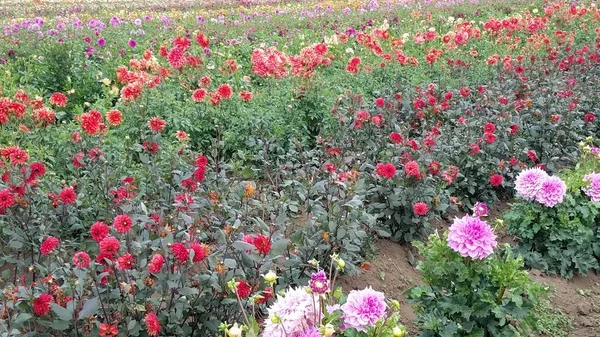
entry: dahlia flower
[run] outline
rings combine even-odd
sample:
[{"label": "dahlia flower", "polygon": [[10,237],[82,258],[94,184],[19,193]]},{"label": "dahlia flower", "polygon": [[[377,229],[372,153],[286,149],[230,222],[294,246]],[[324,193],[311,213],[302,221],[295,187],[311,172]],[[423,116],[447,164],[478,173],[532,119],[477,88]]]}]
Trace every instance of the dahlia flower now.
[{"label": "dahlia flower", "polygon": [[534,200],[540,188],[543,181],[548,177],[547,173],[539,168],[536,167],[522,171],[516,179],[515,184],[516,193],[521,197],[526,200]]},{"label": "dahlia flower", "polygon": [[600,201],[600,174],[598,173],[591,173],[584,176],[584,182],[589,182],[589,184],[583,189],[586,195],[590,197],[592,201]]},{"label": "dahlia flower", "polygon": [[459,254],[464,257],[469,257],[473,259],[483,259],[493,253],[493,249],[497,246],[496,238],[491,227],[484,221],[476,217],[466,216],[459,219],[457,218],[449,229],[448,240],[448,246]]},{"label": "dahlia flower", "polygon": [[558,204],[562,203],[564,196],[566,193],[567,187],[564,181],[563,181],[558,177],[553,176],[545,179],[542,183],[538,192],[535,200],[548,207],[553,207]]},{"label": "dahlia flower", "polygon": [[321,310],[320,303],[317,296],[308,294],[304,288],[292,288],[288,289],[284,297],[278,295],[277,299],[273,305],[268,309],[269,317],[266,321],[263,337],[280,337],[293,336],[301,333],[315,325],[317,319]]},{"label": "dahlia flower", "polygon": [[384,294],[382,292],[378,292],[369,287],[359,291],[353,290],[348,295],[347,302],[341,306],[343,313],[343,319],[345,328],[355,328],[357,331],[366,332],[368,328],[375,325],[381,318],[385,316],[387,307]]}]

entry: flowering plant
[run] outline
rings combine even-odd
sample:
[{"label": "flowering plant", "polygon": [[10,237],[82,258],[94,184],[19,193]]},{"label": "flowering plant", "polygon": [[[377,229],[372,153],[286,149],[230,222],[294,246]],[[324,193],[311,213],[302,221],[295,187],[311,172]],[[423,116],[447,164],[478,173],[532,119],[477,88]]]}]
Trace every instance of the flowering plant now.
[{"label": "flowering plant", "polygon": [[[594,172],[600,151],[592,145],[581,144],[584,152],[577,166],[571,170],[563,170],[560,175],[564,181],[557,177],[548,177],[544,171],[537,169],[525,170],[516,181],[517,194],[522,196],[504,216],[509,232],[519,238],[518,250],[523,256],[527,265],[543,270],[550,274],[557,274],[569,278],[577,273],[586,274],[589,270],[598,269],[600,265],[600,240],[598,223],[600,219],[600,204],[597,199],[600,181],[597,173]],[[556,185],[543,184],[549,179],[553,179]],[[564,200],[553,207],[549,206],[560,200]],[[549,191],[543,191],[545,186]]]},{"label": "flowering plant", "polygon": [[[264,329],[260,328],[254,319],[247,320],[239,331],[237,322],[231,327],[225,323],[220,326],[228,336],[242,337],[242,330],[248,331],[246,336],[258,336],[258,329],[262,330],[261,337],[312,337],[347,336],[351,337],[368,336],[388,336],[401,337],[406,335],[406,328],[399,323],[399,301],[386,299],[384,294],[369,287],[362,290],[352,290],[346,296],[341,288],[335,288],[335,282],[339,272],[345,268],[345,262],[336,255],[332,255],[328,278],[326,271],[320,269],[318,261],[311,261],[312,266],[316,267],[317,271],[312,274],[307,286],[303,286],[288,288],[282,288],[272,305],[268,307],[268,316],[264,323]],[[265,276],[265,280],[274,284],[278,277],[274,274]]]},{"label": "flowering plant", "polygon": [[542,289],[531,281],[526,271],[522,270],[523,258],[514,256],[509,246],[502,250],[496,250],[496,239],[489,225],[477,217],[466,216],[455,220],[448,233],[442,236],[435,234],[430,236],[427,244],[415,243],[424,259],[417,267],[422,271],[425,285],[412,287],[408,292],[409,301],[415,304],[417,319],[425,336],[520,336],[519,332],[528,329],[528,319]]}]

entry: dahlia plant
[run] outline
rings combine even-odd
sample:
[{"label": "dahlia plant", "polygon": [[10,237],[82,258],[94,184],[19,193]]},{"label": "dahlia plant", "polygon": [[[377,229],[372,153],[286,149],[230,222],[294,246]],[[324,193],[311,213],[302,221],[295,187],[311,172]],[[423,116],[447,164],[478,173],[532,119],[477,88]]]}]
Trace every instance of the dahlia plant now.
[{"label": "dahlia plant", "polygon": [[509,245],[501,250],[494,249],[497,245],[496,238],[491,227],[480,218],[468,216],[455,220],[448,233],[441,236],[434,234],[430,236],[427,244],[415,243],[424,259],[419,263],[418,268],[423,274],[424,285],[411,288],[407,293],[410,302],[414,303],[418,321],[425,336],[521,336],[522,332],[527,330],[531,321],[531,312],[542,289],[532,282],[526,271],[522,270],[523,260],[520,256],[515,257]]},{"label": "dahlia plant", "polygon": [[600,207],[598,196],[600,181],[595,170],[600,151],[592,144],[594,139],[590,138],[582,144],[583,154],[575,169],[560,171],[560,177],[550,177],[542,170],[536,168],[524,171],[516,180],[516,193],[520,197],[503,216],[510,233],[517,236],[519,240],[518,250],[523,256],[527,265],[543,270],[549,274],[558,274],[569,279],[576,274],[585,274],[591,270],[597,270],[600,266],[600,228],[597,224],[600,220]]},{"label": "dahlia plant", "polygon": [[[406,335],[406,328],[399,323],[399,301],[387,299],[384,294],[369,287],[362,290],[352,290],[346,295],[341,288],[336,288],[335,283],[339,274],[345,267],[345,263],[338,255],[332,255],[327,274],[314,259],[310,264],[317,269],[311,276],[308,285],[289,288],[282,288],[272,304],[268,308],[268,316],[261,327],[253,320],[247,320],[240,331],[237,322],[231,326],[225,322],[220,328],[229,336],[242,336],[241,330],[247,331],[246,336],[259,336],[270,337],[289,337],[350,336],[354,337],[363,336],[388,336],[401,337]],[[274,273],[270,277],[265,274],[265,280],[275,281],[278,277]]]}]

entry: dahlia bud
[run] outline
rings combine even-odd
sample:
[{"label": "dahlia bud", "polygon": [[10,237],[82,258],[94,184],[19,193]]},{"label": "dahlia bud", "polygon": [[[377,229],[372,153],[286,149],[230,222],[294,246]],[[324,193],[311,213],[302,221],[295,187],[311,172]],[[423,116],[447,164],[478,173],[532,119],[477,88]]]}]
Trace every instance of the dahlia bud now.
[{"label": "dahlia bud", "polygon": [[228,337],[241,337],[242,335],[242,331],[241,327],[238,326],[238,323],[235,323],[227,332]]},{"label": "dahlia bud", "polygon": [[227,283],[228,287],[231,292],[236,293],[237,287],[237,283],[235,279],[232,279]]},{"label": "dahlia bud", "polygon": [[593,137],[592,136],[588,136],[587,138],[586,136],[586,141],[591,143],[592,141],[593,143]]},{"label": "dahlia bud", "polygon": [[399,309],[400,307],[400,303],[396,300],[391,300],[391,302],[390,302],[392,307],[396,309]]},{"label": "dahlia bud", "polygon": [[339,269],[343,269],[345,266],[345,262],[344,260],[340,258],[337,262],[337,264]]},{"label": "dahlia bud", "polygon": [[590,153],[591,151],[591,147],[587,145],[583,147],[583,152],[586,153]]},{"label": "dahlia bud", "polygon": [[583,148],[585,146],[585,142],[582,141],[578,143],[579,147]]},{"label": "dahlia bud", "polygon": [[273,324],[277,324],[281,323],[281,320],[279,316],[278,315],[274,315],[271,319],[271,321]]},{"label": "dahlia bud", "polygon": [[401,325],[402,326],[397,326],[392,329],[392,333],[394,337],[402,337],[406,335],[406,329],[405,327]]},{"label": "dahlia bud", "polygon": [[329,337],[333,335],[335,333],[335,329],[333,325],[331,324],[326,324],[326,325],[321,327],[320,330],[321,335],[325,337]]},{"label": "dahlia bud", "polygon": [[278,278],[277,274],[274,271],[270,270],[269,271],[267,274],[263,275],[263,277],[267,283],[271,284],[275,283]]}]

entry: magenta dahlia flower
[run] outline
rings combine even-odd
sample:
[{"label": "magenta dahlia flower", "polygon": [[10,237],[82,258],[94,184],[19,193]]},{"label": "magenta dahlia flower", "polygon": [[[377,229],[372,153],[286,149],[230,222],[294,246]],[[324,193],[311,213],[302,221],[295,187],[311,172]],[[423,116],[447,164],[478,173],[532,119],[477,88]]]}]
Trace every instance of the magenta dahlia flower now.
[{"label": "magenta dahlia flower", "polygon": [[567,187],[564,181],[558,177],[554,176],[545,179],[542,183],[538,192],[535,200],[548,207],[553,207],[558,204],[562,203],[564,196],[566,193]]},{"label": "magenta dahlia flower", "polygon": [[546,172],[539,168],[535,167],[536,168],[527,169],[521,172],[516,179],[515,183],[515,187],[517,195],[527,200],[534,200],[543,182],[548,176]]},{"label": "magenta dahlia flower", "polygon": [[448,240],[448,246],[459,254],[464,257],[469,257],[473,259],[483,259],[492,254],[497,244],[495,235],[491,227],[484,221],[477,217],[466,216],[459,219],[457,218],[449,229]]},{"label": "magenta dahlia flower", "polygon": [[353,289],[348,295],[347,302],[341,306],[343,316],[342,316],[345,328],[355,328],[357,331],[366,332],[368,328],[375,325],[386,314],[387,306],[383,292],[378,292],[369,287],[359,291]]},{"label": "magenta dahlia flower", "polygon": [[276,301],[268,310],[269,316],[265,324],[264,337],[281,337],[294,336],[305,332],[305,330],[315,325],[321,311],[320,302],[317,296],[308,293],[302,286],[298,288],[292,288],[288,289],[284,296],[278,296]]},{"label": "magenta dahlia flower", "polygon": [[312,274],[310,279],[309,284],[311,291],[315,294],[320,294],[318,295],[325,294],[329,289],[329,281],[327,277],[327,276],[323,270],[321,270],[317,272]]},{"label": "magenta dahlia flower", "polygon": [[600,201],[600,174],[596,172],[585,175],[583,181],[585,182],[589,182],[589,184],[583,189],[586,195],[590,197],[592,201],[597,202],[595,201]]},{"label": "magenta dahlia flower", "polygon": [[487,204],[480,202],[476,202],[473,208],[474,216],[478,217],[487,216],[489,211]]}]

